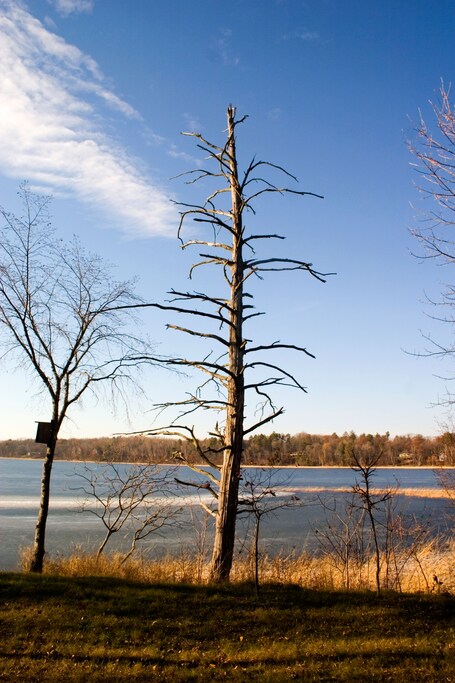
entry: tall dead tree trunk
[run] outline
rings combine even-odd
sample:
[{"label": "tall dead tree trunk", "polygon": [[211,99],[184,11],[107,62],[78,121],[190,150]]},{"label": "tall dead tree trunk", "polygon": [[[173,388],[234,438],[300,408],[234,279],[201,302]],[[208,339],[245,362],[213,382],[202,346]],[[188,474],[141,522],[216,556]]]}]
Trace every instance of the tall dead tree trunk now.
[{"label": "tall dead tree trunk", "polygon": [[218,498],[218,509],[215,526],[215,535],[212,559],[212,578],[216,580],[225,580],[229,575],[232,564],[234,547],[239,485],[243,446],[244,404],[244,370],[243,365],[245,343],[243,339],[243,284],[244,276],[242,211],[241,207],[242,199],[238,176],[234,128],[234,108],[228,107],[228,136],[227,157],[229,161],[229,180],[232,204],[232,249],[230,313],[230,325],[228,356],[229,361],[227,409],[225,433],[225,446]]},{"label": "tall dead tree trunk", "polygon": [[[244,337],[244,324],[261,313],[253,312],[252,295],[244,289],[249,277],[272,271],[303,270],[323,282],[325,277],[313,268],[311,263],[295,259],[274,257],[257,259],[253,247],[257,240],[284,239],[281,235],[246,232],[242,215],[247,209],[254,215],[253,202],[265,193],[271,193],[321,196],[278,186],[256,174],[258,170],[267,167],[292,179],[297,179],[279,166],[269,162],[252,160],[243,172],[239,173],[236,148],[236,128],[246,117],[236,119],[236,109],[229,105],[227,112],[227,140],[223,147],[213,144],[198,133],[185,133],[198,139],[198,147],[208,155],[208,160],[219,167],[215,170],[204,168],[188,172],[193,177],[187,182],[194,183],[202,179],[215,181],[217,186],[203,204],[184,204],[178,234],[183,249],[192,246],[211,247],[211,253],[200,253],[201,260],[191,268],[190,279],[197,267],[204,265],[219,266],[223,274],[222,280],[229,288],[226,296],[211,295],[205,292],[179,292],[171,289],[172,300],[166,304],[150,304],[158,308],[190,316],[204,322],[204,330],[174,325],[168,327],[212,343],[222,348],[221,354],[210,351],[200,359],[193,360],[185,357],[168,359],[158,358],[152,360],[202,371],[208,379],[184,401],[162,404],[160,408],[181,408],[181,414],[165,428],[147,430],[149,434],[173,435],[191,442],[203,464],[209,466],[210,470],[191,463],[193,469],[209,479],[204,486],[198,481],[186,483],[199,489],[203,488],[212,494],[215,504],[203,506],[215,518],[215,535],[210,576],[215,582],[229,579],[233,558],[244,437],[283,413],[283,408],[275,406],[268,390],[275,385],[289,386],[306,391],[294,375],[262,357],[278,349],[289,349],[314,357],[303,347],[274,341],[270,343],[254,345]],[[194,428],[182,423],[184,417],[200,409],[216,411],[221,417],[211,435],[212,441],[202,443],[196,436]],[[196,223],[211,226],[213,239],[192,239],[185,242],[181,237],[183,226],[188,218]],[[260,418],[246,425],[246,400],[247,390],[258,397],[255,414],[259,411]],[[207,391],[216,386],[216,395],[209,396]],[[181,453],[177,457],[186,462],[185,454]],[[226,197],[231,197],[226,209]],[[251,186],[256,189],[249,195]],[[247,258],[244,247],[249,249]]]}]

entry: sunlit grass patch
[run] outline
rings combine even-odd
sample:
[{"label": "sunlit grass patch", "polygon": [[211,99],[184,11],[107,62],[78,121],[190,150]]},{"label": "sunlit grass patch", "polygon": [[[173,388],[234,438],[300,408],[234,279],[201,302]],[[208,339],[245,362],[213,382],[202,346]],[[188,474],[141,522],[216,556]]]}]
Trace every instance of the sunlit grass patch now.
[{"label": "sunlit grass patch", "polygon": [[449,681],[454,666],[455,598],[440,595],[422,596],[387,594],[378,598],[373,593],[312,591],[292,586],[265,585],[259,597],[255,596],[250,583],[222,587],[134,583],[120,579],[101,577],[83,578],[0,574],[0,612],[2,640],[0,647],[0,681],[55,681],[153,681],[224,680],[255,681],[308,680],[384,680],[385,675],[395,681],[406,680]]}]

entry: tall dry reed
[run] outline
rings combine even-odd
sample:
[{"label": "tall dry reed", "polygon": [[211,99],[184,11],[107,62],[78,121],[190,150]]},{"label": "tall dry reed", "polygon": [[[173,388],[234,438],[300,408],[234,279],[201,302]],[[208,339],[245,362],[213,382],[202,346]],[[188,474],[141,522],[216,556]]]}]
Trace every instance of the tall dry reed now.
[{"label": "tall dry reed", "polygon": [[[81,576],[111,576],[128,580],[150,583],[171,583],[203,584],[209,581],[209,563],[196,554],[184,551],[176,555],[155,560],[142,557],[132,558],[123,563],[123,555],[112,554],[99,557],[77,549],[69,556],[49,557],[45,565],[45,573],[50,575]],[[381,580],[384,588],[408,593],[425,592],[445,592],[455,594],[455,539],[444,543],[433,540],[417,547],[400,549],[393,557],[393,571],[390,557],[381,556]],[[259,575],[261,584],[274,583],[297,585],[307,589],[324,590],[346,590],[345,567],[341,565],[337,555],[326,553],[321,556],[306,553],[271,556],[263,555],[259,561]],[[349,571],[349,590],[376,590],[376,569],[375,560],[372,554],[362,562],[353,559]],[[237,557],[232,570],[231,582],[254,582],[254,556]]]}]

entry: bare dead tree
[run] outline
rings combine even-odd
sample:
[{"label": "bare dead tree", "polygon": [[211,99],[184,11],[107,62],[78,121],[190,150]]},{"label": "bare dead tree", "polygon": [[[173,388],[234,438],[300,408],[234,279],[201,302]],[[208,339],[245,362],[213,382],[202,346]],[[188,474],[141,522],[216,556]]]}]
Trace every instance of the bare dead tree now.
[{"label": "bare dead tree", "polygon": [[[424,198],[430,202],[428,210],[424,210],[420,226],[411,231],[423,247],[416,255],[421,259],[433,259],[442,267],[455,265],[455,237],[453,233],[455,224],[455,112],[450,97],[450,89],[441,83],[438,101],[430,103],[433,113],[433,124],[428,125],[422,115],[416,129],[416,138],[407,145],[416,160],[415,165],[421,180],[418,184],[418,190]],[[444,285],[439,300],[427,296],[428,303],[437,311],[429,316],[435,320],[454,325],[455,286],[450,280]],[[455,347],[451,341],[441,343],[427,336],[428,348],[419,355],[440,357],[451,356],[455,353]],[[449,388],[447,398],[441,402],[449,406],[455,401]],[[454,378],[449,376],[442,379],[450,380]]]},{"label": "bare dead tree", "polygon": [[[130,331],[132,320],[130,307],[140,301],[134,292],[134,283],[130,281],[118,282],[113,279],[110,267],[98,256],[86,252],[75,237],[68,245],[57,239],[50,222],[49,209],[50,198],[33,194],[25,183],[19,191],[24,213],[19,217],[0,208],[4,223],[0,236],[0,330],[3,352],[1,358],[14,360],[26,369],[49,401],[51,428],[42,472],[40,505],[35,531],[34,546],[30,571],[42,572],[45,549],[45,534],[49,505],[51,474],[59,431],[70,408],[81,400],[83,395],[107,383],[115,394],[124,398],[125,382],[133,382],[133,372],[144,361],[132,359],[150,351],[148,345]],[[112,310],[115,305],[122,306],[122,310]]]},{"label": "bare dead tree", "polygon": [[[296,377],[269,358],[276,350],[288,350],[314,357],[305,347],[278,341],[254,344],[245,336],[244,325],[262,313],[254,311],[252,294],[245,288],[252,277],[262,278],[267,272],[302,271],[324,283],[326,274],[317,271],[310,262],[295,258],[257,257],[254,248],[258,243],[285,239],[280,235],[248,231],[244,223],[244,213],[255,214],[254,203],[261,197],[272,194],[321,197],[311,192],[304,192],[277,185],[261,175],[265,170],[284,175],[288,181],[297,179],[278,165],[253,158],[244,171],[239,171],[236,147],[236,129],[247,117],[236,118],[236,108],[229,106],[227,112],[227,140],[222,146],[209,142],[199,133],[185,133],[196,139],[198,148],[207,155],[207,165],[186,174],[191,184],[201,181],[214,183],[214,189],[202,204],[183,204],[178,234],[183,250],[192,247],[201,248],[199,259],[190,270],[190,278],[201,266],[214,266],[221,270],[221,282],[228,291],[213,294],[199,291],[170,291],[172,298],[167,304],[153,304],[160,309],[181,314],[201,323],[201,328],[172,324],[167,327],[210,342],[215,347],[199,359],[179,357],[165,361],[174,367],[199,370],[205,375],[205,381],[183,401],[162,406],[180,408],[180,416],[163,429],[151,430],[152,434],[166,434],[185,439],[193,445],[200,461],[207,467],[198,470],[208,478],[204,486],[212,495],[214,504],[206,508],[215,518],[215,536],[210,574],[214,581],[228,580],[232,566],[244,437],[282,414],[285,409],[275,406],[270,391],[275,386],[290,386],[302,391],[307,391]],[[185,423],[185,419],[196,410],[215,410],[220,416],[211,435],[212,443],[207,446],[198,439],[194,427]],[[188,221],[211,230],[211,237],[184,239],[183,232]],[[245,418],[245,396],[256,395],[259,411],[251,424]],[[193,486],[201,488],[201,482],[187,482]]]},{"label": "bare dead tree", "polygon": [[450,503],[450,509],[448,513],[449,521],[454,518],[455,514],[455,436],[453,421],[446,425],[445,430],[441,437],[442,445],[440,453],[440,465],[434,469],[434,474],[440,487],[445,491]]},{"label": "bare dead tree", "polygon": [[125,538],[129,538],[129,548],[122,558],[122,565],[134,553],[139,543],[162,530],[177,523],[181,509],[172,498],[175,493],[174,470],[154,465],[140,465],[124,466],[114,463],[105,463],[102,468],[93,468],[86,465],[82,471],[74,475],[82,480],[82,485],[73,489],[83,491],[85,498],[80,507],[80,511],[89,513],[100,519],[105,529],[105,535],[97,551],[97,559],[103,553],[110,539],[121,531]]},{"label": "bare dead tree", "polygon": [[423,227],[414,231],[415,236],[424,244],[427,258],[436,258],[445,263],[453,263],[455,259],[455,241],[451,236],[450,229],[455,223],[455,114],[450,98],[450,90],[442,84],[439,91],[439,102],[430,102],[435,121],[435,127],[428,126],[422,115],[416,130],[417,136],[416,140],[408,146],[417,160],[416,167],[424,181],[417,188],[427,197],[434,201],[434,208],[427,214],[428,218]]},{"label": "bare dead tree", "polygon": [[365,511],[355,504],[355,496],[353,493],[350,498],[343,498],[341,502],[336,500],[328,501],[319,496],[318,500],[326,513],[325,525],[314,529],[316,537],[325,555],[342,577],[344,588],[351,590],[353,564],[356,568],[360,568],[365,558],[364,528],[365,518]]},{"label": "bare dead tree", "polygon": [[[434,470],[435,475],[439,485],[445,492],[449,499],[451,507],[455,509],[455,472],[454,465],[450,466],[451,467],[442,466],[439,468]],[[452,515],[454,514],[452,510]]]},{"label": "bare dead tree", "polygon": [[254,521],[253,540],[255,594],[259,595],[259,544],[261,524],[263,517],[277,514],[279,510],[301,507],[302,501],[294,494],[286,494],[280,493],[280,487],[289,485],[290,481],[289,476],[285,478],[278,470],[254,470],[244,468],[242,480],[239,489],[239,495],[237,516],[245,515],[252,516]]},{"label": "bare dead tree", "polygon": [[[354,504],[361,508],[364,512],[369,521],[373,540],[375,562],[376,588],[378,596],[381,590],[381,548],[379,534],[379,530],[381,522],[377,515],[385,513],[384,506],[391,498],[393,494],[392,490],[388,488],[384,491],[378,492],[373,491],[373,481],[382,453],[374,455],[370,453],[366,455],[357,453],[353,450],[353,457],[354,463],[351,469],[361,476],[352,487],[353,494],[359,502]],[[383,521],[382,526],[386,526]]]},{"label": "bare dead tree", "polygon": [[[325,523],[314,530],[318,541],[328,562],[341,574],[344,586],[348,591],[355,586],[359,588],[369,584],[368,566],[372,555],[375,561],[375,579],[377,592],[384,588],[402,591],[402,577],[406,567],[412,563],[416,564],[428,591],[432,590],[427,575],[421,560],[423,555],[428,552],[428,547],[439,542],[432,535],[432,531],[413,516],[409,516],[398,510],[397,499],[392,491],[382,493],[374,492],[369,486],[369,494],[372,498],[373,526],[364,503],[366,488],[360,484],[363,490],[360,506],[357,492],[353,491],[350,497],[331,501],[319,497],[319,501],[326,512]],[[378,574],[377,553],[380,549],[380,561],[379,565],[382,579],[378,585]],[[442,584],[436,575],[433,580],[435,589]],[[366,583],[361,579],[365,567],[367,570]]]}]

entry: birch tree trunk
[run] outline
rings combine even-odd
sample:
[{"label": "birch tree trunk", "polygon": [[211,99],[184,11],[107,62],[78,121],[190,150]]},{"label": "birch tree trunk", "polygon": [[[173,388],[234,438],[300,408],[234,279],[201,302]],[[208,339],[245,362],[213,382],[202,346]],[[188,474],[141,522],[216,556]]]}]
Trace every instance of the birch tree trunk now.
[{"label": "birch tree trunk", "polygon": [[[43,465],[41,483],[40,502],[34,537],[33,552],[29,567],[29,572],[42,573],[45,553],[45,538],[49,508],[50,493],[51,475],[57,441],[58,431],[58,427],[51,434],[46,451],[46,455]],[[53,424],[57,425],[56,413],[54,412]]]}]

